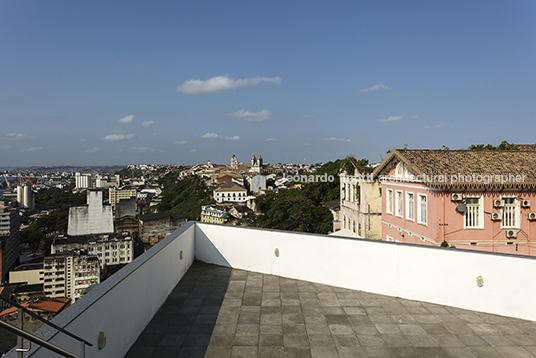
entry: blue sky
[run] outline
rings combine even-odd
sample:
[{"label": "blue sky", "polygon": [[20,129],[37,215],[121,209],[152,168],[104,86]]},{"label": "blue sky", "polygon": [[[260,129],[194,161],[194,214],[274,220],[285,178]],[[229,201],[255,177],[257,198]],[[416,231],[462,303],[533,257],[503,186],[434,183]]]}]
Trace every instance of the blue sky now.
[{"label": "blue sky", "polygon": [[350,155],[378,162],[388,149],[404,147],[461,149],[475,143],[536,143],[536,2],[532,1],[194,1],[48,1],[0,0],[0,166],[129,164],[134,163],[228,163],[233,153],[242,162],[248,162],[253,154],[261,154],[266,162],[325,162]]}]

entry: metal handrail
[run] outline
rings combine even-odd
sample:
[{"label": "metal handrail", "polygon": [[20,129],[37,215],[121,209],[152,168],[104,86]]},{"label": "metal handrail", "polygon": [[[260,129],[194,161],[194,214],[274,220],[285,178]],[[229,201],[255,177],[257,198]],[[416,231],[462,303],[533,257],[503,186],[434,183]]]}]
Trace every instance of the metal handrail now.
[{"label": "metal handrail", "polygon": [[[81,342],[81,358],[85,357],[85,345],[91,346],[93,345],[89,342],[60,327],[53,323],[46,320],[35,313],[27,309],[16,302],[8,298],[0,296],[0,300],[4,300],[11,305],[18,308],[19,323],[20,327],[17,327],[1,320],[0,321],[0,327],[5,329],[17,335],[18,337],[18,347],[16,350],[21,357],[22,352],[30,351],[31,346],[31,341],[65,357],[72,358],[79,358],[78,356],[44,340],[28,332],[23,330],[23,315],[26,313],[47,325]],[[22,338],[29,340],[29,348],[25,350],[21,348],[23,343]]]},{"label": "metal handrail", "polygon": [[48,349],[65,357],[74,358],[79,358],[79,357],[70,352],[56,346],[36,336],[6,322],[0,320],[0,327],[1,327],[9,331],[30,341],[40,345]]},{"label": "metal handrail", "polygon": [[92,344],[80,337],[79,337],[72,333],[43,318],[35,313],[27,309],[16,302],[6,297],[0,296],[0,300],[4,300],[11,305],[23,310],[26,313],[42,322],[47,325],[73,338],[79,341],[84,343],[89,346],[92,346]]}]

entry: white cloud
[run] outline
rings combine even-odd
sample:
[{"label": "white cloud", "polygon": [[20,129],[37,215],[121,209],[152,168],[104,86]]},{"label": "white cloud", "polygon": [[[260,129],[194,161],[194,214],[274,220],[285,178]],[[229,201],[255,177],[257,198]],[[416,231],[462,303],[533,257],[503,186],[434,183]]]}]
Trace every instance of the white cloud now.
[{"label": "white cloud", "polygon": [[121,141],[128,140],[132,139],[135,135],[136,134],[110,134],[103,138],[102,140],[109,141]]},{"label": "white cloud", "polygon": [[384,119],[378,119],[378,122],[395,122],[399,121],[403,119],[403,116],[389,116],[388,118]]},{"label": "white cloud", "polygon": [[97,147],[96,147],[89,149],[85,150],[85,152],[90,153],[94,153],[99,151],[100,149]]},{"label": "white cloud", "polygon": [[192,149],[190,152],[193,153],[198,151],[196,149]]},{"label": "white cloud", "polygon": [[440,128],[441,126],[441,124],[437,124],[439,125],[432,126],[428,125],[424,126],[425,129],[434,128]]},{"label": "white cloud", "polygon": [[173,143],[180,145],[182,145],[188,143],[186,140],[182,140],[180,141],[176,141]]},{"label": "white cloud", "polygon": [[347,142],[351,142],[351,140],[350,139],[346,139],[340,138],[331,137],[329,138],[325,138],[322,140],[331,141],[338,141]]},{"label": "white cloud", "polygon": [[360,92],[367,92],[381,90],[388,90],[391,88],[384,84],[376,84],[372,86],[372,87],[364,89],[361,89]]},{"label": "white cloud", "polygon": [[154,121],[145,121],[140,124],[144,127],[148,127],[154,124]]},{"label": "white cloud", "polygon": [[419,118],[419,115],[416,115],[412,118],[417,119]]},{"label": "white cloud", "polygon": [[134,115],[131,115],[127,116],[118,120],[119,123],[123,123],[124,124],[128,123],[132,123],[134,118]]},{"label": "white cloud", "polygon": [[218,93],[236,89],[245,86],[253,86],[263,82],[278,84],[281,84],[281,78],[277,77],[270,78],[266,77],[258,77],[238,79],[229,78],[227,74],[223,76],[219,76],[213,77],[205,81],[198,79],[190,79],[178,86],[177,91],[178,92],[189,95],[203,95],[211,93]]},{"label": "white cloud", "polygon": [[220,137],[218,134],[214,133],[208,133],[204,134],[201,138],[206,139],[216,139]]},{"label": "white cloud", "polygon": [[33,138],[21,133],[9,133],[4,135],[0,138],[8,139],[19,140],[25,139],[28,139]]},{"label": "white cloud", "polygon": [[0,148],[3,149],[7,149],[12,147],[9,145],[1,145]]},{"label": "white cloud", "polygon": [[240,140],[240,137],[235,135],[236,136],[229,137],[231,136],[224,136],[214,133],[206,133],[200,138],[207,139],[223,139],[231,141],[236,141]]},{"label": "white cloud", "polygon": [[256,122],[261,122],[270,119],[269,115],[270,117],[271,112],[265,109],[261,111],[256,113],[254,112],[250,112],[244,109],[242,109],[236,112],[232,113],[231,112],[231,116],[239,120],[239,121]]},{"label": "white cloud", "polygon": [[41,146],[37,147],[30,147],[22,150],[22,152],[34,152],[42,150],[44,148]]},{"label": "white cloud", "polygon": [[273,138],[269,138],[265,141],[270,142],[277,142],[278,140]]}]

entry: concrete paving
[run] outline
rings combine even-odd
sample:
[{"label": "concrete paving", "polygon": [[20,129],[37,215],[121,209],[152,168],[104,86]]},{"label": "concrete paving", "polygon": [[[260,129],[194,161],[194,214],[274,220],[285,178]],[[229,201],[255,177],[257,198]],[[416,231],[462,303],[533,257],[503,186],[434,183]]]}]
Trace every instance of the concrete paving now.
[{"label": "concrete paving", "polygon": [[345,357],[509,357],[536,357],[536,322],[523,320],[339,288],[335,287],[195,262],[139,337],[125,357],[148,358],[167,357],[312,357],[316,358]]}]

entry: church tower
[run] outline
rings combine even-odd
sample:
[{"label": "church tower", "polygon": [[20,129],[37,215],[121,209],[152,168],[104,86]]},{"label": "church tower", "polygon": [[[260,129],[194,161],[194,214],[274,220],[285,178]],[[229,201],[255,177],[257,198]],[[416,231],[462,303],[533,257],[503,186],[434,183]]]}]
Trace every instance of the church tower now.
[{"label": "church tower", "polygon": [[236,169],[238,169],[238,162],[237,158],[234,153],[231,159],[231,168]]}]

